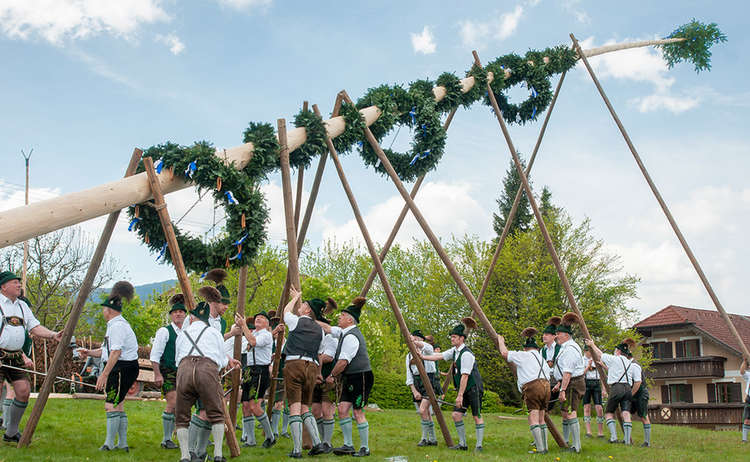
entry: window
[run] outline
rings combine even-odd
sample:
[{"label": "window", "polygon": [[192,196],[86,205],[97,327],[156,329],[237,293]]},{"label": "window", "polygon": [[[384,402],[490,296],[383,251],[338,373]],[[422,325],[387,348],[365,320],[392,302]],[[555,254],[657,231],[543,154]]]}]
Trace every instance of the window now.
[{"label": "window", "polygon": [[672,342],[655,342],[649,344],[652,350],[653,359],[673,359]]},{"label": "window", "polygon": [[693,399],[692,384],[674,384],[670,385],[661,385],[662,403],[666,404],[673,403],[692,403]]},{"label": "window", "polygon": [[741,383],[721,382],[719,383],[715,383],[707,384],[707,394],[709,403],[727,403],[742,402],[741,396],[742,390]]},{"label": "window", "polygon": [[700,357],[700,344],[698,339],[690,339],[692,340],[687,340],[675,342],[676,358],[681,358]]}]

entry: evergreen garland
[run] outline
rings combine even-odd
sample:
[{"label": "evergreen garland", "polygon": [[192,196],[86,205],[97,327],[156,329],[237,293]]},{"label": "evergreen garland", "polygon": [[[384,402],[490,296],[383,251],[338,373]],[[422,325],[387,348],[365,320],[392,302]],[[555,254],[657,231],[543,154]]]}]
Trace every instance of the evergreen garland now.
[{"label": "evergreen garland", "polygon": [[[346,124],[344,132],[332,140],[337,152],[346,153],[356,144],[365,163],[383,175],[387,173],[364,135],[365,121],[358,109],[375,105],[382,113],[370,128],[378,143],[397,126],[407,126],[414,133],[410,151],[402,153],[387,149],[383,150],[400,178],[408,182],[435,168],[443,155],[446,136],[441,124],[441,116],[460,106],[469,107],[479,100],[490,106],[486,85],[489,73],[494,74],[490,85],[506,122],[522,124],[535,120],[550,104],[552,97],[550,78],[570,69],[576,64],[578,57],[570,47],[561,45],[539,51],[530,49],[523,57],[513,53],[498,57],[483,67],[474,64],[464,75],[474,77],[475,85],[464,94],[460,80],[455,74],[447,72],[440,75],[435,82],[420,80],[411,83],[408,89],[398,85],[383,85],[372,88],[353,105],[343,103],[339,112]],[[183,147],[170,142],[147,149],[143,155],[161,160],[163,168],[171,168],[179,175],[194,161],[195,169],[189,181],[194,182],[199,190],[212,189],[215,200],[224,204],[228,217],[224,230],[219,238],[206,244],[197,238],[175,230],[186,268],[198,272],[214,267],[227,266],[242,266],[255,256],[258,248],[265,240],[265,224],[268,220],[268,213],[258,184],[280,167],[279,146],[272,124],[251,122],[243,133],[243,142],[253,144],[253,157],[242,170],[224,164],[208,142],[199,142],[190,147]],[[710,47],[727,39],[714,23],[704,24],[694,20],[673,31],[669,38],[686,38],[681,42],[659,45],[670,68],[682,61],[692,62],[697,72],[710,69]],[[326,129],[323,120],[311,111],[302,109],[294,118],[294,126],[306,128],[306,142],[290,154],[291,167],[306,167],[326,150]],[[158,251],[165,260],[171,262],[157,214],[153,208],[141,205],[128,208],[131,226],[153,251]],[[506,94],[510,88],[517,85],[526,86],[530,95],[521,103],[511,103]],[[446,97],[435,103],[433,91],[435,85],[446,88]],[[232,205],[225,194],[230,190],[238,203]]]}]

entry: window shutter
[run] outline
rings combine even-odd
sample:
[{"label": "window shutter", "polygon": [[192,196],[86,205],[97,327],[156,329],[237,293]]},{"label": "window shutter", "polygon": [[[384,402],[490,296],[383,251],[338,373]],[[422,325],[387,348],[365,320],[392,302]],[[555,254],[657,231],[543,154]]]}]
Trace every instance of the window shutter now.
[{"label": "window shutter", "polygon": [[693,386],[692,384],[688,384],[686,385],[682,385],[681,387],[684,391],[684,402],[689,403],[693,403]]},{"label": "window shutter", "polygon": [[661,385],[661,400],[663,404],[667,404],[671,402],[670,400],[669,393],[669,386],[665,385]]},{"label": "window shutter", "polygon": [[717,402],[716,393],[716,384],[710,383],[706,385],[707,389],[708,403],[715,403]]},{"label": "window shutter", "polygon": [[733,383],[729,385],[730,389],[730,402],[742,402],[742,389],[741,384],[737,383]]},{"label": "window shutter", "polygon": [[676,343],[675,341],[676,353],[676,358],[683,358],[686,356],[685,353],[685,342],[683,341],[677,341]]}]

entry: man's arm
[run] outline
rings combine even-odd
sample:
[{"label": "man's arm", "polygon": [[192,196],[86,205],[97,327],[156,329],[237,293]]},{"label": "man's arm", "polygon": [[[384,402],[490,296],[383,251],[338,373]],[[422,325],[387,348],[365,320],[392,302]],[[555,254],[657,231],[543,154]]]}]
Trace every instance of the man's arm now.
[{"label": "man's arm", "polygon": [[566,394],[567,388],[571,379],[572,375],[572,374],[568,372],[564,372],[563,375],[560,387],[560,391],[559,400],[561,402],[565,401]]},{"label": "man's arm", "polygon": [[333,369],[331,373],[330,377],[337,377],[341,375],[347,366],[349,362],[348,360],[343,359],[339,359]]},{"label": "man's arm", "polygon": [[40,324],[29,330],[31,333],[38,337],[60,341],[62,337],[62,331],[56,332],[50,330]]},{"label": "man's arm", "polygon": [[641,381],[636,381],[638,382],[634,382],[631,392],[631,395],[635,395],[638,391],[642,383]]},{"label": "man's arm", "polygon": [[290,299],[283,311],[285,315],[293,310],[297,302],[301,296],[301,292],[296,291],[296,290],[293,286],[289,288],[290,294]]},{"label": "man's arm", "polygon": [[504,337],[501,335],[498,336],[499,350],[501,354],[506,360],[507,362],[508,358],[508,350],[505,344]]},{"label": "man's arm", "polygon": [[465,391],[469,376],[468,374],[462,374],[460,380],[459,389],[457,392],[456,407],[463,408],[463,395]]},{"label": "man's arm", "polygon": [[109,374],[121,356],[122,350],[118,349],[110,352],[106,365],[104,369],[97,380],[96,387],[97,390],[104,390]]}]

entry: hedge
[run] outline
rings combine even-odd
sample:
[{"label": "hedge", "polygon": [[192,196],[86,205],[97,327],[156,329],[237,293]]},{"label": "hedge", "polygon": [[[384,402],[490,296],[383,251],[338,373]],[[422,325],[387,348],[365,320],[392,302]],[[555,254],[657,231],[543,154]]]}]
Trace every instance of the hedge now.
[{"label": "hedge", "polygon": [[[380,407],[386,409],[413,409],[412,394],[409,387],[405,385],[405,374],[383,373],[376,373],[374,385],[369,400],[370,403],[375,403]],[[483,410],[487,412],[508,412],[508,408],[503,406],[497,394],[489,390],[485,390],[483,400]],[[444,400],[448,402],[454,402],[456,398],[456,391],[452,386]],[[444,405],[443,410],[450,409],[448,405]]]}]

